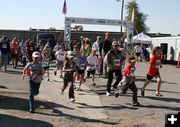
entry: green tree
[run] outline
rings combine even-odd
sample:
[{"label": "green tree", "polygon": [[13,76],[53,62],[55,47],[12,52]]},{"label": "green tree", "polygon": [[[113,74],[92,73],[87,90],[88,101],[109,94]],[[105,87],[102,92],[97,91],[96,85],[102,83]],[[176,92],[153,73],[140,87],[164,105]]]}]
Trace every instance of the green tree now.
[{"label": "green tree", "polygon": [[134,35],[135,35],[141,32],[147,32],[149,31],[149,27],[145,24],[145,22],[147,19],[148,15],[141,12],[140,13],[139,7],[135,0],[131,0],[133,1],[128,2],[126,6],[127,16],[124,18],[129,21],[132,19],[133,8],[134,10]]}]

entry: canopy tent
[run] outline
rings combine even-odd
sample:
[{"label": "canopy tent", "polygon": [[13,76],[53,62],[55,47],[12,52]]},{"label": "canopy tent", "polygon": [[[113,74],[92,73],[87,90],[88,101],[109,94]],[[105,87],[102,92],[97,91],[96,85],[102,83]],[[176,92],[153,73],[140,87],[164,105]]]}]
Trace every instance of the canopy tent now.
[{"label": "canopy tent", "polygon": [[[147,44],[151,44],[152,39],[150,39],[152,38],[142,32],[141,33],[133,37],[133,43],[138,43]],[[127,42],[127,39],[125,39],[125,42]]]},{"label": "canopy tent", "polygon": [[152,39],[150,39],[152,38],[142,32],[141,33],[133,37],[133,42],[136,43],[150,44],[151,44]]}]

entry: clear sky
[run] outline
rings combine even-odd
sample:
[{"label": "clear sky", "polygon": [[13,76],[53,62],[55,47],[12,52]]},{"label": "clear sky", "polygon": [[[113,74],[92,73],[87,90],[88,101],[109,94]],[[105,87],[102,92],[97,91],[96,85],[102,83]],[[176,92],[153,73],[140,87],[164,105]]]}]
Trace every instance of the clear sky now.
[{"label": "clear sky", "polygon": [[[62,13],[62,11],[64,0],[0,0],[1,4],[0,5],[0,29],[10,29],[27,30],[31,27],[36,29],[45,28],[55,27],[57,29],[64,29],[64,16]],[[180,0],[136,0],[139,6],[140,11],[148,15],[148,19],[146,23],[150,30],[149,32],[162,33],[168,33],[174,35],[180,34]],[[118,2],[115,0],[66,0],[67,4],[67,12],[66,16],[73,17],[99,18],[112,19],[120,19],[121,13],[121,6],[122,2]],[[84,30],[88,30],[111,31],[120,31],[120,27],[108,26],[87,25],[83,25]],[[124,7],[124,16],[126,16],[126,11]],[[126,4],[129,0],[124,0]]]}]

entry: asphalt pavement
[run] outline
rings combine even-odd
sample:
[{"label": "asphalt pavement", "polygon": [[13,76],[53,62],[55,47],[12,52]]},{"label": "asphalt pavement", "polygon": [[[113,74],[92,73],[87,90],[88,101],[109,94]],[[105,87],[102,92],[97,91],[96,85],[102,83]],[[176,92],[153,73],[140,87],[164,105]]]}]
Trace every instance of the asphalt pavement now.
[{"label": "asphalt pavement", "polygon": [[[55,76],[53,74],[54,67],[50,69],[50,81],[46,81],[46,73],[40,89],[40,94],[36,97],[42,101],[46,101],[62,105],[60,106],[54,106],[50,107],[55,111],[62,111],[65,116],[74,117],[81,119],[92,120],[96,121],[97,120],[116,121],[120,120],[128,121],[134,121],[141,124],[143,126],[164,126],[165,122],[165,114],[180,111],[180,77],[179,79],[180,69],[172,65],[163,65],[163,69],[160,69],[160,73],[162,78],[162,83],[161,92],[164,96],[160,97],[155,96],[156,84],[155,78],[147,88],[145,92],[145,97],[140,96],[140,89],[138,92],[138,100],[141,105],[137,107],[131,106],[132,94],[130,90],[126,95],[115,98],[114,95],[110,96],[106,96],[106,85],[107,79],[96,76],[95,80],[96,86],[91,86],[91,79],[87,79],[85,83],[82,86],[82,91],[75,91],[76,102],[71,103],[68,98],[68,87],[63,95],[61,95],[60,90],[62,86],[63,82],[59,75]],[[27,78],[23,81],[21,77],[22,68],[15,69],[17,70],[10,69],[6,72],[0,71],[0,91],[19,91],[23,92],[28,93],[28,85]],[[147,62],[136,63],[136,84],[138,88],[141,88],[146,78],[146,71],[148,66]],[[76,86],[79,84],[76,82]]]}]

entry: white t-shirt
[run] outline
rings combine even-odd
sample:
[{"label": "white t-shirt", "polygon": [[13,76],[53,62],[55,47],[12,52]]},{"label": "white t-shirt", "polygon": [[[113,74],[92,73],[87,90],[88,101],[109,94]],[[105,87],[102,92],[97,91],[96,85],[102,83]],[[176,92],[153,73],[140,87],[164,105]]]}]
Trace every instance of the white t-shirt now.
[{"label": "white t-shirt", "polygon": [[63,61],[64,59],[65,51],[57,51],[55,54],[57,60],[59,61]]},{"label": "white t-shirt", "polygon": [[94,42],[92,46],[92,50],[96,50],[97,52],[96,51],[97,55],[100,55],[99,48],[99,44],[96,40],[96,42]]},{"label": "white t-shirt", "polygon": [[53,51],[57,52],[58,50],[62,48],[62,46],[60,45],[55,45],[55,46],[53,50]]},{"label": "white t-shirt", "polygon": [[87,70],[91,70],[96,69],[97,61],[97,56],[96,55],[94,56],[88,56],[87,58],[87,62],[90,64],[92,64],[87,66]]},{"label": "white t-shirt", "polygon": [[141,53],[142,51],[142,50],[141,46],[137,45],[134,47],[134,52],[137,53]]}]

